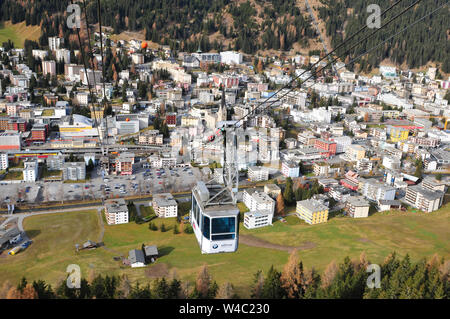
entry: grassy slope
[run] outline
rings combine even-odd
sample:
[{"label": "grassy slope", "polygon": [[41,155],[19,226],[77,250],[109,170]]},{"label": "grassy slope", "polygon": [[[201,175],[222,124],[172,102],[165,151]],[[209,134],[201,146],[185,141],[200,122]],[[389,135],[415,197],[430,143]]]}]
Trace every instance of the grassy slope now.
[{"label": "grassy slope", "polygon": [[418,259],[425,256],[430,256],[436,253],[446,258],[450,258],[450,248],[448,244],[450,240],[450,233],[448,232],[450,216],[450,204],[438,211],[430,214],[419,212],[414,213],[408,212],[382,212],[364,219],[354,219],[338,217],[330,219],[328,223],[311,226],[301,222],[297,224],[276,222],[274,226],[251,231],[243,229],[242,234],[251,234],[256,237],[278,244],[293,246],[300,246],[308,242],[314,243],[317,247],[299,252],[301,259],[307,267],[313,266],[320,270],[324,269],[333,258],[339,263],[346,256],[356,258],[364,251],[371,262],[382,262],[389,253],[395,251],[401,255],[410,254],[413,259]]},{"label": "grassy slope", "polygon": [[[148,231],[148,224],[138,225],[134,223],[106,227],[104,242],[108,248],[81,252],[77,255],[74,251],[74,243],[82,243],[88,239],[97,241],[100,231],[96,211],[35,216],[27,218],[24,226],[34,240],[33,244],[25,251],[16,256],[5,256],[5,251],[0,257],[0,283],[8,279],[16,283],[25,273],[28,279],[42,278],[54,284],[65,277],[65,269],[70,263],[80,264],[83,276],[87,276],[92,268],[96,274],[118,274],[126,273],[132,281],[138,280],[144,283],[152,280],[146,273],[151,273],[163,264],[170,270],[164,274],[169,276],[175,273],[181,279],[193,280],[201,266],[206,263],[215,279],[219,284],[226,281],[232,282],[241,296],[248,296],[248,288],[254,274],[259,268],[266,272],[272,264],[281,270],[288,257],[288,252],[262,248],[257,248],[240,245],[237,253],[229,254],[205,255],[201,254],[194,236],[185,234],[174,235],[171,228],[175,220],[154,220],[159,227],[163,221],[169,230],[165,233]],[[450,213],[450,204],[436,213],[430,214],[393,212],[376,214],[366,219],[333,218],[326,224],[310,226],[296,220],[295,216],[287,217],[288,223],[275,222],[273,227],[250,231],[241,227],[241,233],[250,234],[270,242],[292,246],[299,246],[307,242],[313,242],[317,247],[298,252],[306,267],[313,266],[322,271],[333,258],[339,262],[347,255],[354,258],[364,251],[372,262],[381,262],[387,254],[395,250],[401,255],[409,253],[415,260],[422,257],[429,257],[436,253],[449,259],[450,254],[448,229]],[[142,243],[157,245],[162,255],[154,266],[135,269],[122,266],[120,261],[114,261],[113,257],[121,254],[127,256],[129,250],[139,248]]]},{"label": "grassy slope", "polygon": [[3,25],[0,25],[0,44],[7,41],[9,39],[13,41],[16,48],[23,48],[25,39],[36,41],[38,40],[41,34],[41,30],[39,26],[26,26],[24,21],[20,23],[14,24],[9,23],[11,22],[7,22]]},{"label": "grassy slope", "polygon": [[26,218],[24,221],[24,226],[30,238],[33,240],[33,244],[24,251],[15,256],[8,256],[6,251],[0,255],[0,281],[2,282],[7,279],[16,282],[24,275],[28,278],[33,279],[42,278],[55,283],[65,277],[65,271],[67,266],[72,263],[80,263],[80,266],[86,265],[99,257],[92,251],[83,253],[84,258],[82,260],[75,254],[75,243],[81,244],[89,239],[97,241],[100,231],[96,211],[81,211],[83,212],[42,215]]}]

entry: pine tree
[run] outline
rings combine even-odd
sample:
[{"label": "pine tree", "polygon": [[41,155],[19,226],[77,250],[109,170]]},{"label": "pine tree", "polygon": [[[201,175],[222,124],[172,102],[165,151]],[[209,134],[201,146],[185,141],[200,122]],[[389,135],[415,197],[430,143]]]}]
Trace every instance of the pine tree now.
[{"label": "pine tree", "polygon": [[203,299],[209,298],[208,297],[210,292],[211,284],[211,277],[209,273],[208,269],[206,265],[204,265],[199,272],[197,276],[195,288],[195,292],[198,294],[198,298]]},{"label": "pine tree", "polygon": [[276,270],[272,265],[267,275],[267,276],[264,281],[262,292],[262,298],[267,299],[281,299],[285,296],[285,292],[282,286],[281,279],[281,273]]},{"label": "pine tree", "polygon": [[175,278],[171,281],[171,282],[169,286],[168,298],[171,299],[176,299],[180,298],[182,294],[181,287],[181,282]]},{"label": "pine tree", "polygon": [[118,289],[118,298],[121,299],[127,299],[129,296],[131,292],[132,287],[127,275],[125,274],[123,274],[120,280],[120,283]]},{"label": "pine tree", "polygon": [[261,270],[259,270],[255,273],[254,277],[253,284],[251,291],[251,298],[257,299],[261,299],[263,295],[264,278],[263,274]]},{"label": "pine tree", "polygon": [[235,299],[236,297],[236,293],[235,295],[234,289],[232,284],[228,282],[226,282],[220,286],[219,290],[218,290],[216,298],[219,299]]},{"label": "pine tree", "polygon": [[279,194],[278,195],[276,201],[276,214],[279,215],[283,215],[285,207],[283,195],[282,197],[281,193]]},{"label": "pine tree", "polygon": [[322,288],[326,288],[330,286],[334,279],[337,273],[338,269],[338,268],[335,261],[333,260],[326,268],[322,276],[321,281],[321,286]]},{"label": "pine tree", "polygon": [[284,267],[284,269],[280,278],[283,288],[286,292],[287,297],[291,299],[297,299],[302,298],[304,294],[306,289],[305,280],[305,275],[303,269],[303,264],[299,260],[297,254],[297,250],[293,250],[290,255],[287,263]]},{"label": "pine tree", "polygon": [[286,181],[286,186],[283,195],[284,199],[286,203],[291,204],[293,201],[293,192],[292,183],[292,179],[288,177]]},{"label": "pine tree", "polygon": [[169,297],[169,286],[167,283],[165,278],[163,277],[161,280],[157,279],[155,283],[155,288],[153,289],[154,297],[158,299],[168,299]]}]

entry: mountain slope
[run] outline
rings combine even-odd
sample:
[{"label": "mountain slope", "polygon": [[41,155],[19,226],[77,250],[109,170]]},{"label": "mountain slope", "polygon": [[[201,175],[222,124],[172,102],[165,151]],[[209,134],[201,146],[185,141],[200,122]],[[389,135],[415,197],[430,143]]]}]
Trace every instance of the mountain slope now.
[{"label": "mountain slope", "polygon": [[[193,52],[199,48],[203,51],[233,49],[252,54],[257,53],[273,54],[274,51],[283,51],[307,53],[312,50],[323,49],[303,0],[102,0],[103,11],[102,18],[103,25],[110,27],[116,35],[125,31],[143,33],[143,37],[156,43],[170,45],[172,49]],[[450,73],[450,52],[449,29],[447,19],[450,10],[447,6],[406,31],[382,47],[365,56],[357,66],[358,70],[369,72],[381,62],[387,60],[395,64],[412,68],[416,68],[432,62],[440,67],[443,72]],[[369,4],[379,4],[383,12],[395,0],[308,0],[316,18],[322,35],[329,48],[335,47],[365,24],[369,14],[366,9]],[[41,45],[46,45],[48,36],[59,35],[69,39],[72,31],[65,27],[66,10],[69,0],[4,0],[0,9],[0,20],[5,21],[10,20],[14,23],[25,21],[27,25],[40,25],[42,30]],[[347,61],[386,39],[397,31],[412,23],[445,2],[445,0],[427,0],[421,2],[413,9],[368,40],[363,37],[374,31],[369,29],[352,42],[361,44],[348,55],[345,48],[337,52],[342,61]],[[98,23],[96,1],[87,0],[88,5],[87,12],[88,19],[91,24]],[[405,0],[382,19],[384,23],[417,0]]]}]

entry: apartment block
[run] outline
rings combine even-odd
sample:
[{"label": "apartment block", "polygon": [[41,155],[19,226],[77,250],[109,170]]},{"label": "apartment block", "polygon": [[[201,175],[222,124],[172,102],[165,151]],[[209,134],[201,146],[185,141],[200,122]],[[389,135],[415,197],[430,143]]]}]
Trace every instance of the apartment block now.
[{"label": "apartment block", "polygon": [[247,229],[251,229],[263,227],[270,225],[272,225],[273,214],[269,212],[258,211],[256,212],[248,212],[244,214],[244,225]]},{"label": "apartment block", "polygon": [[421,184],[423,188],[433,191],[438,191],[445,192],[446,188],[446,186],[445,182],[442,182],[435,179],[431,177],[427,177],[423,179],[422,184]]},{"label": "apartment block", "polygon": [[371,161],[367,158],[362,158],[357,161],[356,168],[359,171],[365,172],[369,172],[372,171],[373,166],[373,162]]},{"label": "apartment block", "polygon": [[324,223],[328,221],[328,207],[320,203],[319,201],[311,199],[307,199],[309,200],[298,201],[297,204],[296,212],[299,218],[304,220],[307,223],[312,225],[320,223]]},{"label": "apartment block", "polygon": [[278,195],[281,194],[281,189],[278,185],[274,184],[265,184],[264,187],[264,192],[266,193],[273,198],[277,198]]},{"label": "apartment block", "polygon": [[83,162],[68,162],[64,163],[62,167],[63,175],[63,179],[66,180],[71,180],[75,181],[80,180],[85,180],[86,178],[86,168],[84,160]]},{"label": "apartment block", "polygon": [[178,211],[178,207],[177,203],[173,197],[170,193],[164,193],[160,194],[155,194],[153,197],[152,206],[154,210],[156,215],[161,218],[164,218],[177,217]]},{"label": "apartment block", "polygon": [[250,166],[248,169],[248,178],[253,182],[263,181],[267,181],[269,178],[269,172],[267,168],[258,166]]},{"label": "apartment block", "polygon": [[23,180],[26,182],[34,182],[37,180],[38,176],[38,164],[37,159],[28,159],[28,160],[24,162],[23,176]]},{"label": "apartment block", "polygon": [[291,161],[283,161],[282,164],[282,168],[281,172],[284,176],[293,178],[298,177],[299,177],[299,165]]},{"label": "apartment block", "polygon": [[157,130],[149,130],[139,135],[139,144],[159,145],[162,145],[163,143],[163,135]]},{"label": "apartment block", "polygon": [[360,190],[363,195],[370,200],[374,201],[383,200],[395,200],[396,188],[390,186],[383,183],[376,179],[360,179]]},{"label": "apartment block", "polygon": [[368,217],[370,205],[368,201],[361,196],[352,196],[347,199],[345,209],[347,213],[347,215],[353,218],[363,218]]},{"label": "apartment block", "polygon": [[359,145],[350,145],[347,149],[346,153],[345,153],[347,158],[351,161],[357,161],[365,157],[365,149],[363,146]]},{"label": "apartment block", "polygon": [[258,212],[267,211],[273,215],[275,208],[275,201],[267,194],[259,190],[255,189],[245,189],[243,193],[243,201],[245,205],[249,208],[250,212]]},{"label": "apartment block", "polygon": [[105,200],[105,214],[106,220],[109,225],[121,224],[128,223],[129,219],[129,215],[128,208],[123,198],[116,199],[111,199]]},{"label": "apartment block", "polygon": [[401,127],[396,127],[390,126],[392,127],[388,127],[387,131],[391,141],[394,142],[404,141],[408,139],[409,134],[409,130]]},{"label": "apartment block", "polygon": [[134,155],[133,153],[121,153],[116,159],[116,173],[122,175],[130,175],[133,173]]},{"label": "apartment block", "polygon": [[425,212],[429,213],[434,211],[440,208],[443,202],[444,193],[441,191],[434,191],[423,187],[419,185],[416,185],[407,187],[406,192],[405,201],[409,204]]},{"label": "apartment block", "polygon": [[9,166],[8,154],[6,153],[0,153],[0,169],[3,170],[7,169]]}]

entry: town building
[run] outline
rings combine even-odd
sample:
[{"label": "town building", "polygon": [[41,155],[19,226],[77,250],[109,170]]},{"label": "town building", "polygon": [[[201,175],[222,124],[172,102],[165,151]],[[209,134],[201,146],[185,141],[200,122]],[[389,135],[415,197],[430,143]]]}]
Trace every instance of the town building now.
[{"label": "town building", "polygon": [[320,223],[324,223],[328,221],[328,207],[320,203],[319,201],[311,199],[306,199],[308,200],[298,201],[296,211],[298,217],[303,220],[307,223],[312,225]]},{"label": "town building", "polygon": [[364,179],[360,178],[360,191],[364,196],[370,200],[377,202],[379,200],[394,200],[396,193],[396,188],[385,184],[377,179]]},{"label": "town building", "polygon": [[259,166],[251,166],[249,167],[248,168],[248,177],[252,182],[267,181],[269,178],[269,172],[267,168]]},{"label": "town building", "polygon": [[38,163],[37,159],[27,159],[24,163],[23,176],[23,180],[26,182],[34,182],[37,180],[38,176]]},{"label": "town building", "polygon": [[272,225],[273,214],[272,214],[267,211],[258,211],[254,212],[246,212],[244,215],[244,226],[248,229],[253,229],[263,227],[270,225]]},{"label": "town building", "polygon": [[276,199],[279,194],[281,194],[281,189],[278,185],[274,184],[265,184],[264,187],[264,192],[266,193],[273,198]]},{"label": "town building", "polygon": [[348,171],[345,175],[345,178],[340,181],[340,184],[347,188],[355,191],[358,190],[359,184],[359,174],[356,174],[358,173],[352,171]]},{"label": "town building", "polygon": [[163,145],[163,136],[164,135],[160,134],[159,130],[149,130],[139,134],[139,138],[138,140],[139,144],[150,145]]},{"label": "town building", "polygon": [[115,162],[116,164],[116,174],[125,175],[132,175],[133,171],[134,158],[134,154],[133,153],[125,152],[127,153],[122,153],[117,157]]},{"label": "town building", "polygon": [[52,76],[56,75],[56,62],[54,61],[42,61],[42,67],[43,75],[46,76],[47,74],[51,74],[49,75]]},{"label": "town building", "polygon": [[299,177],[299,166],[295,162],[289,161],[283,161],[282,164],[282,168],[281,172],[284,176],[294,178]]},{"label": "town building", "polygon": [[161,194],[155,194],[153,197],[152,206],[156,215],[161,218],[166,218],[177,217],[178,213],[178,207],[177,203],[173,197],[170,193],[163,193]]},{"label": "town building", "polygon": [[67,162],[62,165],[63,179],[64,180],[70,180],[74,181],[81,180],[85,180],[86,178],[86,166],[84,161],[82,162]]},{"label": "town building", "polygon": [[123,198],[118,198],[116,199],[109,199],[105,200],[105,214],[106,220],[108,225],[123,224],[129,222],[129,215],[128,208]]},{"label": "town building", "polygon": [[327,157],[328,157],[332,156],[336,154],[337,146],[336,142],[330,140],[318,139],[314,141],[316,142],[315,143],[314,146],[322,151],[320,151],[320,152],[322,156]]},{"label": "town building", "polygon": [[273,215],[275,208],[275,200],[273,199],[267,194],[257,189],[245,189],[243,192],[243,201],[250,211],[251,213],[256,211],[260,212],[267,211]]},{"label": "town building", "polygon": [[406,191],[405,202],[425,212],[429,213],[434,211],[440,208],[443,202],[444,193],[441,191],[435,191],[425,188],[420,185],[416,185],[407,187]]},{"label": "town building", "polygon": [[0,153],[0,170],[6,170],[9,166],[8,154],[6,153]]},{"label": "town building", "polygon": [[368,217],[370,205],[368,201],[361,196],[352,196],[348,198],[347,197],[345,209],[347,213],[347,215],[353,218],[363,218]]}]

